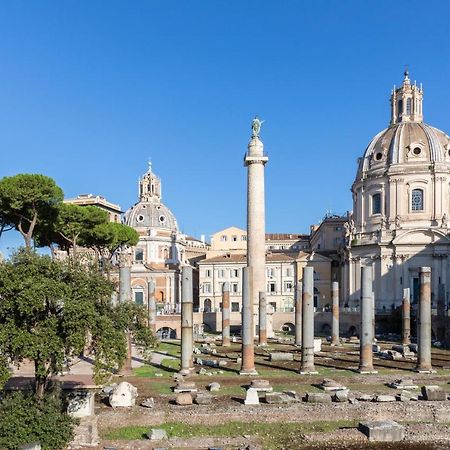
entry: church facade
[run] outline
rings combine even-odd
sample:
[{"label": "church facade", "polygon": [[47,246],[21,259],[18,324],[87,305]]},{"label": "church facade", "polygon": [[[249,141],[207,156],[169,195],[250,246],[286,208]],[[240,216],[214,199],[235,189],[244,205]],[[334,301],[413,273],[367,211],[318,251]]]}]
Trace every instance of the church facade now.
[{"label": "church facade", "polygon": [[409,75],[406,71],[403,82],[399,88],[394,88],[391,95],[391,120],[389,126],[374,137],[359,160],[357,173],[351,189],[353,197],[353,213],[346,227],[346,246],[343,252],[343,261],[341,273],[341,297],[344,306],[358,306],[360,295],[360,275],[362,266],[371,266],[373,271],[373,290],[377,313],[391,311],[401,304],[404,288],[410,288],[410,294],[413,305],[417,302],[419,294],[419,268],[423,266],[432,267],[432,300],[434,308],[448,304],[450,284],[450,242],[448,224],[450,216],[450,140],[449,135],[423,122],[423,89],[409,79]]}]

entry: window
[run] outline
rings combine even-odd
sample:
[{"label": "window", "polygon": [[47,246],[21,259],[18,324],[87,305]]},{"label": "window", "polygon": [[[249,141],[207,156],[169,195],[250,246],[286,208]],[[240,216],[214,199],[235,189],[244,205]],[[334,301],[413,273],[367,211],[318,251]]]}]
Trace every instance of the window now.
[{"label": "window", "polygon": [[270,302],[269,305],[271,305],[273,307],[273,311],[276,312],[277,308],[276,302]]},{"label": "window", "polygon": [[314,288],[314,308],[317,308],[318,306],[319,299],[320,293],[320,292],[315,286]]},{"label": "window", "polygon": [[220,239],[222,242],[226,242],[227,240],[227,236],[226,235],[222,235]]},{"label": "window", "polygon": [[238,283],[232,283],[231,285],[231,289],[232,293],[237,293],[238,291]]},{"label": "window", "polygon": [[232,269],[231,273],[233,278],[238,278],[239,276],[239,269]]},{"label": "window", "polygon": [[238,241],[238,237],[235,235],[232,236],[232,241],[235,242],[237,242]]},{"label": "window", "polygon": [[211,300],[209,299],[205,299],[204,304],[204,312],[211,312],[212,306]]},{"label": "window", "polygon": [[268,270],[267,268],[267,276],[269,277],[273,277],[274,275],[274,270],[273,268],[269,268]]},{"label": "window", "polygon": [[135,252],[135,261],[140,262],[144,261],[143,260],[143,256],[144,254],[143,249],[136,249]]},{"label": "window", "polygon": [[143,305],[144,301],[144,295],[143,291],[135,291],[134,294],[134,299],[135,303],[139,305]]},{"label": "window", "polygon": [[342,231],[342,227],[338,226],[336,228],[335,226],[335,231],[340,232],[338,231]]},{"label": "window", "polygon": [[285,282],[285,292],[292,292],[293,288],[293,283],[291,282]]},{"label": "window", "polygon": [[398,119],[400,120],[402,116],[403,110],[403,102],[404,101],[400,100],[398,102]]},{"label": "window", "polygon": [[274,282],[270,282],[269,284],[268,282],[268,287],[267,291],[270,293],[275,293],[276,291],[276,283]]},{"label": "window", "polygon": [[206,269],[205,272],[205,276],[206,278],[210,278],[211,276],[211,271],[210,269]]},{"label": "window", "polygon": [[246,241],[247,240],[247,236],[246,235],[242,235],[241,238],[242,241]]},{"label": "window", "polygon": [[211,293],[211,284],[209,283],[204,283],[203,290],[204,293]]},{"label": "window", "polygon": [[292,276],[291,268],[287,268],[286,271],[286,276],[288,277]]},{"label": "window", "polygon": [[411,98],[408,98],[406,102],[406,113],[407,115],[411,115],[412,113],[412,102]]},{"label": "window", "polygon": [[381,212],[381,194],[377,193],[377,194],[372,195],[372,214],[380,214]]},{"label": "window", "polygon": [[218,272],[218,277],[220,278],[224,278],[225,276],[225,270],[223,269],[219,269]]},{"label": "window", "polygon": [[234,312],[239,312],[239,302],[231,302],[231,311]]},{"label": "window", "polygon": [[314,270],[313,275],[314,282],[315,281],[319,281],[320,279],[320,274]]},{"label": "window", "polygon": [[411,199],[411,207],[412,211],[421,211],[424,209],[423,206],[423,190],[421,189],[414,189],[412,190]]}]

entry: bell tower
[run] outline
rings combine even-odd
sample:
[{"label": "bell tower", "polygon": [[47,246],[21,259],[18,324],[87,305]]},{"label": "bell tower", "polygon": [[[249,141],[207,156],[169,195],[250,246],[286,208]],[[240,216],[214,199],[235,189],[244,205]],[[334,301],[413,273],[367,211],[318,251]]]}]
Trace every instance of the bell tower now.
[{"label": "bell tower", "polygon": [[152,202],[159,203],[161,200],[161,181],[152,171],[152,165],[149,160],[148,166],[149,166],[147,171],[139,180],[139,197],[141,202]]},{"label": "bell tower", "polygon": [[401,87],[393,89],[391,95],[391,120],[390,124],[392,125],[403,122],[423,122],[423,114],[422,110],[423,92],[422,86],[418,87],[415,82],[412,86],[409,76],[408,70],[405,70],[404,75],[404,79]]}]

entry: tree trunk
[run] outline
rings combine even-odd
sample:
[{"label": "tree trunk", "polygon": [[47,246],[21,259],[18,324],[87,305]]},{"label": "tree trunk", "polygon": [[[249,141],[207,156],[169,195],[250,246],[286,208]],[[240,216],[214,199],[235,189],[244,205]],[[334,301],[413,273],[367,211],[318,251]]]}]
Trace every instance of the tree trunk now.
[{"label": "tree trunk", "polygon": [[47,386],[48,375],[42,375],[41,369],[45,369],[45,364],[40,363],[39,361],[35,361],[35,391],[36,397],[41,401],[44,397]]}]

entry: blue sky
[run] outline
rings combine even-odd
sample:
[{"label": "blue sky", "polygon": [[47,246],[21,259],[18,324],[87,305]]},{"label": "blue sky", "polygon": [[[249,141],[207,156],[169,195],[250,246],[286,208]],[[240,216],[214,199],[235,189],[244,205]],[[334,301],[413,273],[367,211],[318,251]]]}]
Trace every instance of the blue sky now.
[{"label": "blue sky", "polygon": [[[356,161],[373,135],[389,123],[389,95],[393,85],[401,83],[404,65],[409,63],[411,78],[425,84],[424,112],[426,122],[450,132],[450,38],[448,28],[450,1],[406,2],[378,1],[213,1],[17,1],[0,4],[0,177],[20,173],[43,173],[54,178],[69,198],[81,193],[100,194],[127,209],[136,201],[138,176],[146,171],[148,157],[163,182],[163,200],[174,212],[183,231],[191,235],[210,234],[229,225],[246,226],[246,174],[242,160],[250,134],[250,122],[255,113],[265,120],[261,135],[270,159],[266,169],[266,211],[268,232],[308,232],[310,224],[320,221],[326,211],[343,212],[351,208],[350,188],[356,169]],[[20,242],[11,232],[0,240],[1,251]]]}]

